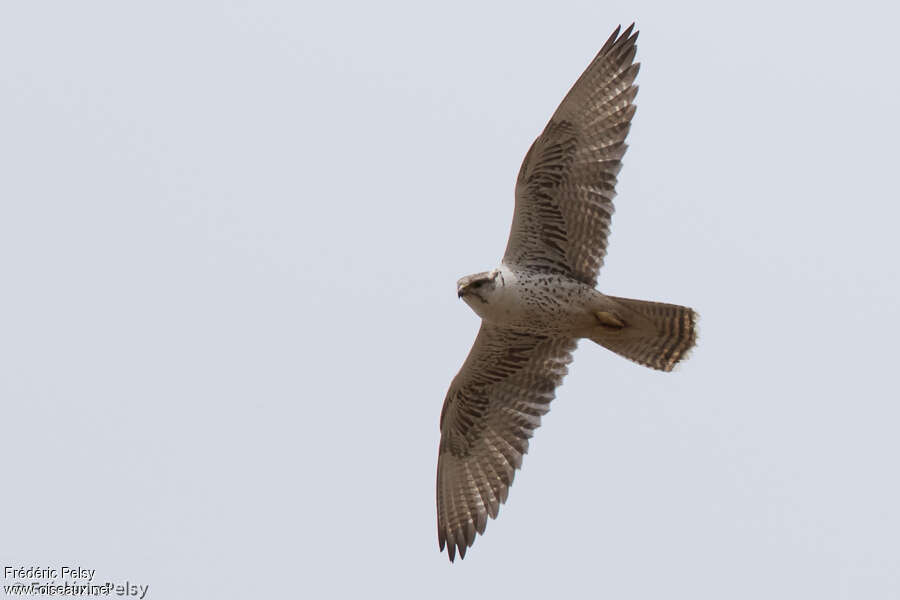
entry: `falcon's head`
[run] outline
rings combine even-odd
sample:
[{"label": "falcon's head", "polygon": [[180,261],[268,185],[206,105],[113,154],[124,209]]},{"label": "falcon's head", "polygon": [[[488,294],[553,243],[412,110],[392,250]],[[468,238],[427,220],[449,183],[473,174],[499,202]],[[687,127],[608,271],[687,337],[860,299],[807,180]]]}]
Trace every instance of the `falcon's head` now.
[{"label": "falcon's head", "polygon": [[457,284],[458,297],[463,298],[465,302],[474,308],[478,304],[488,304],[489,299],[500,281],[499,277],[500,273],[499,268],[494,270],[466,276],[460,279]]}]

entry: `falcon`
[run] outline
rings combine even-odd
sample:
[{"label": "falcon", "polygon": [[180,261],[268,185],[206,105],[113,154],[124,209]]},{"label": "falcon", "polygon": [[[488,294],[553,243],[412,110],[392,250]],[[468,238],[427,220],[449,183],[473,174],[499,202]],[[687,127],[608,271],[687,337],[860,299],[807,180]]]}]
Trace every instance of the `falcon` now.
[{"label": "falcon", "polygon": [[637,33],[633,24],[621,33],[618,26],[566,96],[524,158],[515,187],[515,208],[508,243],[499,268],[461,278],[457,284],[457,293],[483,321],[468,357],[450,385],[441,411],[436,493],[439,550],[446,548],[451,562],[458,552],[461,558],[485,530],[488,518],[496,518],[533,435],[564,377],[579,339],[586,338],[641,365],[670,372],[695,344],[697,315],[692,309],[678,305],[608,296],[596,290],[597,275],[605,257],[616,183],[635,106],[639,63],[635,63]]}]

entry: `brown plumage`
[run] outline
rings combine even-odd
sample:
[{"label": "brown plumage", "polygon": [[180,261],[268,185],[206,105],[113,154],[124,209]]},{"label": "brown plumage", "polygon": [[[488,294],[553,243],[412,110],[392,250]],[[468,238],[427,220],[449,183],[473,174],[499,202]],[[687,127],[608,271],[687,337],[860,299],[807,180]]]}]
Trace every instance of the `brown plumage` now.
[{"label": "brown plumage", "polygon": [[605,256],[617,177],[626,148],[625,140],[635,111],[636,38],[632,25],[619,35],[618,27],[561,103],[525,157],[517,180],[515,210],[507,247],[500,268],[466,277],[458,281],[458,293],[482,319],[482,326],[465,363],[452,382],[441,413],[437,485],[438,540],[442,551],[446,545],[451,562],[458,552],[462,558],[490,517],[495,519],[528,447],[528,442],[563,380],[578,339],[586,337],[639,364],[668,372],[686,356],[696,339],[696,312],[683,306],[606,296],[593,288]]}]

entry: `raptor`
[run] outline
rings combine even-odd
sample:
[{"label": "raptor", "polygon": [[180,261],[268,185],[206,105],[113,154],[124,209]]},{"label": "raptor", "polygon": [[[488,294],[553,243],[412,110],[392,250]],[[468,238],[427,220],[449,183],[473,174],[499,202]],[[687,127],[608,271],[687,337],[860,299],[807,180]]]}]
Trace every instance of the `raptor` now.
[{"label": "raptor", "polygon": [[697,315],[692,309],[678,305],[608,296],[596,290],[597,276],[605,256],[617,179],[635,106],[639,63],[635,63],[637,33],[633,24],[622,33],[617,27],[564,99],[526,155],[517,178],[514,214],[507,247],[499,268],[461,278],[457,285],[458,294],[483,320],[469,356],[449,387],[441,414],[436,496],[439,547],[453,560],[458,552],[462,559],[478,534],[484,534],[488,518],[496,518],[533,435],[564,377],[579,339],[586,338],[638,364],[669,372],[695,344]]}]

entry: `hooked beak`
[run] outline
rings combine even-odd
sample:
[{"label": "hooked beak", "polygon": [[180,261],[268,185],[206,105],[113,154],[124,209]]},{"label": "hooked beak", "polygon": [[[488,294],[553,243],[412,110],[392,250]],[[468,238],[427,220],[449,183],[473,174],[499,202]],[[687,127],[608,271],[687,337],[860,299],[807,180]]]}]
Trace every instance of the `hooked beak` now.
[{"label": "hooked beak", "polygon": [[462,298],[465,294],[465,287],[462,287],[458,288],[458,298]]}]

